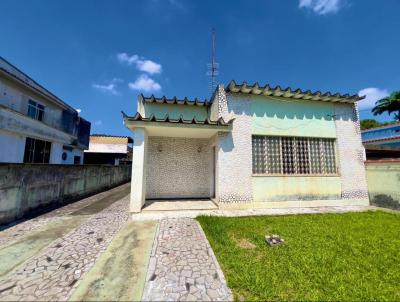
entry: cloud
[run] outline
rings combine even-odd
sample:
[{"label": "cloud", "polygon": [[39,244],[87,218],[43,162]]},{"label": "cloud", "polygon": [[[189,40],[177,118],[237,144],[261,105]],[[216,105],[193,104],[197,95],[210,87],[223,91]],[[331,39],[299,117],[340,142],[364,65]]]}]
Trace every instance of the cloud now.
[{"label": "cloud", "polygon": [[100,126],[104,123],[100,120],[98,120],[93,123],[95,126]]},{"label": "cloud", "polygon": [[79,113],[77,114],[80,114],[82,110],[78,108],[75,110]]},{"label": "cloud", "polygon": [[135,90],[146,92],[153,92],[160,91],[161,89],[161,85],[145,74],[141,74],[133,83],[129,83],[128,85],[130,89]]},{"label": "cloud", "polygon": [[100,91],[105,93],[109,93],[113,95],[118,95],[119,93],[116,88],[116,84],[112,83],[111,83],[107,85],[95,84],[93,84],[92,87]]},{"label": "cloud", "polygon": [[299,0],[299,8],[304,8],[312,10],[315,14],[316,13],[320,15],[323,15],[331,13],[336,13],[342,6],[342,4],[343,0]]},{"label": "cloud", "polygon": [[121,63],[125,63],[129,65],[135,65],[138,70],[151,74],[157,74],[162,72],[162,66],[154,61],[148,60],[135,54],[136,55],[130,55],[126,53],[119,53],[118,55],[117,53],[117,58]]},{"label": "cloud", "polygon": [[112,95],[119,95],[120,93],[117,89],[117,84],[123,82],[123,80],[118,78],[114,78],[111,80],[107,82],[110,84],[101,85],[103,84],[93,84],[92,87],[104,93],[108,93]]},{"label": "cloud", "polygon": [[358,105],[360,109],[371,109],[375,106],[375,102],[389,95],[389,91],[385,89],[382,89],[370,87],[371,88],[365,88],[359,91],[358,94],[360,96],[366,96],[366,98],[358,102]]}]

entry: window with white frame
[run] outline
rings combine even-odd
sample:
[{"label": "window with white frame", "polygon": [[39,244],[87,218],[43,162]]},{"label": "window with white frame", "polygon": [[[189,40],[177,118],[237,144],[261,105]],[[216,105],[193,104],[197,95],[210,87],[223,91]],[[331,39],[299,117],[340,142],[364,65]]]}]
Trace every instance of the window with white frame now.
[{"label": "window with white frame", "polygon": [[32,100],[29,100],[28,107],[28,111],[27,115],[37,120],[42,121],[44,116],[44,111],[45,107],[42,105]]},{"label": "window with white frame", "polygon": [[335,140],[327,138],[288,137],[268,136],[256,135],[252,137],[252,148],[253,174],[294,174],[305,175],[309,174],[328,175],[337,174],[337,169],[335,151]]}]

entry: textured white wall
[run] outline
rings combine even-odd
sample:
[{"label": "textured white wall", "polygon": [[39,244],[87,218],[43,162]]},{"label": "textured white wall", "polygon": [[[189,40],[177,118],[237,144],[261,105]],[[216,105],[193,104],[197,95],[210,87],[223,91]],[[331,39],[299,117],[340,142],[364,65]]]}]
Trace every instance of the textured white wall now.
[{"label": "textured white wall", "polygon": [[361,139],[357,108],[351,104],[335,104],[335,121],[337,136],[338,153],[339,157],[340,172],[342,185],[342,199],[368,199],[368,193],[365,168],[364,164],[365,156],[365,151]]},{"label": "textured white wall", "polygon": [[219,103],[218,108],[219,117],[223,117],[227,121],[235,117],[231,133],[220,133],[217,140],[218,152],[217,175],[217,198],[219,202],[252,202],[252,159],[251,126],[250,101],[248,97],[238,97],[230,95],[227,96],[220,85],[217,98]]},{"label": "textured white wall", "polygon": [[213,173],[213,164],[212,147],[208,139],[179,138],[163,137],[149,137],[146,166],[146,198],[206,198],[211,197],[212,193]]}]

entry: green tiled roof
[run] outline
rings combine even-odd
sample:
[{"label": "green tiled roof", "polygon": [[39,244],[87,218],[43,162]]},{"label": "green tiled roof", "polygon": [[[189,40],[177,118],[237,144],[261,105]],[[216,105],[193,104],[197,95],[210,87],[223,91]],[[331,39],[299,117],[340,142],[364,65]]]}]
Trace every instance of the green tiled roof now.
[{"label": "green tiled roof", "polygon": [[166,98],[165,96],[158,98],[154,97],[154,95],[153,95],[149,97],[145,97],[142,93],[139,98],[144,102],[149,103],[158,103],[162,104],[164,103],[168,104],[189,105],[206,106],[210,105],[210,103],[207,99],[203,100],[199,100],[196,98],[193,100],[189,100],[189,99],[185,97],[184,99],[177,99],[176,97],[170,98]]},{"label": "green tiled roof", "polygon": [[222,117],[215,121],[213,121],[208,118],[204,120],[198,120],[194,118],[190,120],[185,120],[182,116],[178,119],[174,119],[170,118],[167,114],[164,118],[158,118],[153,115],[147,118],[140,116],[142,115],[138,112],[132,117],[127,116],[124,112],[122,112],[124,119],[130,121],[153,122],[167,123],[184,124],[206,125],[223,126],[229,126],[233,124],[234,119],[232,119],[227,122],[226,123]]},{"label": "green tiled roof", "polygon": [[310,90],[304,91],[300,89],[293,89],[289,87],[283,90],[280,86],[272,87],[268,85],[261,86],[257,83],[249,86],[245,81],[241,84],[237,84],[232,80],[225,89],[226,92],[239,93],[268,96],[289,98],[296,99],[307,100],[331,102],[353,103],[365,98],[365,96],[352,95],[346,94],[333,93],[329,92],[323,93],[319,91],[315,92],[311,92]]}]

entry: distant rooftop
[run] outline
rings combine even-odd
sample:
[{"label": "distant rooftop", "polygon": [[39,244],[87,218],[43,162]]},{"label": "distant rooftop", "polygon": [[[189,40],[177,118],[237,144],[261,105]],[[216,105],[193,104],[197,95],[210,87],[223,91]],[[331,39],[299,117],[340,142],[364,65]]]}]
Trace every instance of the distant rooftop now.
[{"label": "distant rooftop", "polygon": [[122,143],[126,142],[129,143],[133,143],[133,139],[131,137],[127,136],[123,136],[104,134],[91,134],[90,136],[90,140],[91,142],[104,143]]},{"label": "distant rooftop", "polygon": [[386,125],[376,127],[363,130],[360,132],[365,133],[370,132],[383,130],[388,129],[395,127],[400,126],[400,122],[396,122]]}]

